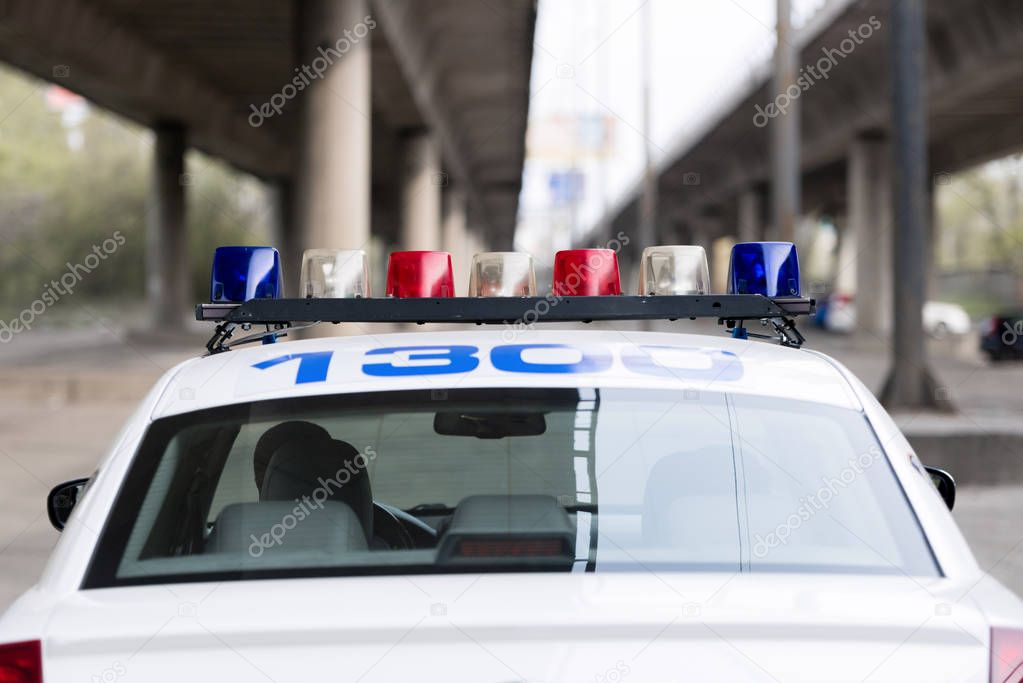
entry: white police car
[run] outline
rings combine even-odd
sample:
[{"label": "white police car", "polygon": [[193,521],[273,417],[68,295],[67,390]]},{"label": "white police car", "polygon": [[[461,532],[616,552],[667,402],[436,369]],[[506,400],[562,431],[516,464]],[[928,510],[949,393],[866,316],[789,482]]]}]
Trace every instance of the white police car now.
[{"label": "white police car", "polygon": [[[367,291],[360,255],[309,254],[305,299],[279,299],[277,252],[261,248],[225,249],[215,259],[214,304],[200,307],[199,316],[221,320],[209,356],[188,361],[166,374],[140,406],[93,477],[56,488],[49,501],[52,522],[66,529],[41,580],[0,619],[0,681],[466,681],[1020,681],[1023,658],[1023,603],[980,570],[948,512],[955,491],[947,474],[927,472],[895,425],[864,386],[831,358],[798,347],[791,316],[812,311],[812,302],[799,298],[793,248],[778,243],[736,245],[729,295],[706,294],[706,266],[692,249],[652,249],[645,254],[642,296],[615,296],[619,281],[613,252],[562,252],[556,263],[555,297],[535,297],[528,257],[483,255],[474,263],[473,293],[512,294],[504,298],[451,298],[450,262],[445,254],[392,254],[388,299],[338,297]],[[264,344],[227,352],[239,327],[261,328],[248,339],[272,343],[293,321],[544,321],[702,316],[722,318],[737,339],[662,333],[525,329],[372,335]],[[745,321],[765,320],[784,345],[744,340]]]}]

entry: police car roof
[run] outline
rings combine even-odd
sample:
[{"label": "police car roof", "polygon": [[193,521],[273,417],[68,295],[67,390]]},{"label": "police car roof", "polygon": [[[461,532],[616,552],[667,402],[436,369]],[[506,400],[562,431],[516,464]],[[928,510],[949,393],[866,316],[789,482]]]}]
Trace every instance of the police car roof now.
[{"label": "police car roof", "polygon": [[184,362],[170,372],[152,414],[153,419],[218,406],[251,401],[324,394],[406,390],[501,387],[623,387],[702,390],[759,395],[824,403],[861,411],[862,406],[838,364],[821,354],[763,343],[715,336],[629,331],[544,329],[516,332],[506,329],[399,333],[314,339],[248,347]]}]

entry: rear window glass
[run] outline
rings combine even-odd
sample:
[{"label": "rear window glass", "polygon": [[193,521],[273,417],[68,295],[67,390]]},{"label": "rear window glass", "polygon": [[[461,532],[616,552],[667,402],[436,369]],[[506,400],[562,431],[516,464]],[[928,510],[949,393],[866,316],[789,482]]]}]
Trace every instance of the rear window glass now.
[{"label": "rear window glass", "polygon": [[938,574],[931,552],[895,477],[863,415],[846,409],[800,402],[707,392],[605,388],[601,389],[486,389],[373,393],[256,402],[191,413],[155,421],[141,445],[101,537],[86,586],[319,575],[502,571],[764,571]]}]

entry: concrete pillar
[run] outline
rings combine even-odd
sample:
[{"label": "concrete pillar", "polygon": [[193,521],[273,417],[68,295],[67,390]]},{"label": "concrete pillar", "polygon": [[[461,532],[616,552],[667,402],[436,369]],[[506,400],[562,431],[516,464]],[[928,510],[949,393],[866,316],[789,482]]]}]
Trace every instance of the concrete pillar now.
[{"label": "concrete pillar", "polygon": [[[867,334],[885,337],[891,330],[892,306],[892,218],[890,146],[886,140],[878,137],[860,137],[853,141],[849,150],[847,173],[847,195],[848,219],[840,243],[836,289],[843,293],[856,293],[857,329]],[[843,292],[841,287],[849,287]]]},{"label": "concrete pillar", "polygon": [[796,228],[800,213],[801,194],[800,137],[800,101],[798,97],[799,86],[797,85],[799,54],[791,21],[791,0],[777,0],[777,39],[774,60],[774,70],[771,93],[778,94],[788,93],[790,98],[788,108],[769,122],[770,145],[772,234],[782,241],[794,241]]},{"label": "concrete pillar", "polygon": [[186,318],[193,303],[190,287],[191,282],[185,217],[184,170],[184,156],[186,148],[186,131],[181,124],[168,122],[155,125],[155,148],[147,232],[147,270],[146,285],[151,327],[172,326],[176,329]]},{"label": "concrete pillar", "polygon": [[726,236],[713,240],[706,248],[711,279],[711,292],[722,293],[727,292],[728,281],[727,277],[731,251],[736,241],[733,236]]},{"label": "concrete pillar", "polygon": [[718,270],[715,266],[714,256],[715,252],[714,242],[724,233],[722,218],[717,215],[697,215],[687,219],[681,232],[683,238],[677,243],[696,245],[704,248],[708,258],[708,265],[712,283],[719,282]]},{"label": "concrete pillar", "polygon": [[[464,244],[462,248],[464,267],[464,271],[460,272],[459,264],[455,263],[456,292],[462,292],[462,286],[467,292],[468,286],[468,275],[471,259],[474,254],[486,252],[492,250],[491,246],[485,237],[481,228],[472,224],[471,215],[466,227]],[[464,283],[459,280],[464,278]]]},{"label": "concrete pillar", "polygon": [[[649,2],[644,2],[640,9],[641,35],[641,63],[640,67],[642,120],[642,135],[644,142],[644,164],[642,193],[639,199],[639,219],[635,239],[643,248],[656,245],[658,237],[658,224],[661,219],[659,204],[659,181],[654,160],[654,148],[652,128],[652,98],[651,89],[653,51],[652,40],[652,9]],[[632,260],[638,274],[638,258]]]},{"label": "concrete pillar", "polygon": [[927,301],[939,298],[938,285],[937,281],[938,275],[936,262],[938,251],[937,247],[941,226],[937,224],[938,218],[937,196],[935,182],[930,182],[927,187],[927,194],[925,202],[928,218],[926,224],[926,241],[928,249],[925,255],[924,267],[925,271],[924,284],[924,300]]},{"label": "concrete pillar", "polygon": [[293,185],[289,179],[279,179],[268,182],[268,197],[270,204],[270,244],[277,247],[280,253],[284,276],[285,296],[297,295],[299,291],[299,281],[302,249],[294,220],[295,212],[293,197]]},{"label": "concrete pillar", "polygon": [[[656,228],[651,242],[644,242],[637,237],[625,231],[630,237],[630,243],[624,247],[623,252],[626,252],[626,257],[638,263],[641,257],[642,250],[647,247],[668,244],[678,244],[679,223],[677,214],[671,211],[666,203],[662,201],[661,208],[657,215]],[[614,233],[609,237],[617,239],[617,231],[611,231]]]},{"label": "concrete pillar", "polygon": [[465,192],[458,188],[451,186],[445,190],[443,200],[442,250],[452,253],[456,296],[467,296],[470,263],[473,255],[470,248],[467,231],[467,201]]},{"label": "concrete pillar", "polygon": [[470,258],[474,254],[489,251],[485,241],[479,231],[467,231],[466,248],[466,252]]},{"label": "concrete pillar", "polygon": [[[834,219],[834,224],[837,234],[837,254],[833,265],[834,271],[833,293],[837,295],[855,296],[857,291],[858,268],[860,256],[858,252],[860,237],[855,230],[851,229],[847,217],[836,217]],[[877,335],[877,330],[871,327],[869,331]],[[865,291],[871,288],[866,286]]]},{"label": "concrete pillar", "polygon": [[715,215],[708,216],[697,216],[688,222],[688,226],[689,240],[681,243],[702,246],[709,254],[711,242],[726,231],[722,229],[723,223],[720,217]]},{"label": "concrete pillar", "polygon": [[752,187],[740,193],[738,200],[738,240],[743,242],[762,241],[764,237],[762,198],[759,192]]},{"label": "concrete pillar", "polygon": [[370,12],[366,0],[305,0],[300,4],[301,63],[315,68],[322,67],[322,78],[310,79],[310,85],[298,94],[296,104],[302,107],[301,129],[299,136],[299,168],[295,207],[301,248],[369,249],[371,218],[371,35],[363,20]]},{"label": "concrete pillar", "polygon": [[442,189],[447,183],[447,176],[442,172],[440,150],[432,135],[425,131],[409,135],[403,142],[403,169],[401,199],[401,240],[402,248],[408,250],[438,250],[441,245],[441,210]]},{"label": "concrete pillar", "polygon": [[891,369],[881,394],[882,402],[890,409],[953,409],[949,401],[939,399],[938,387],[929,368],[922,318],[922,308],[926,298],[927,263],[932,253],[929,237],[930,203],[927,150],[926,57],[927,53],[925,0],[893,0],[891,14],[893,173],[893,201],[895,225],[892,266],[897,273],[893,295],[893,311]]}]

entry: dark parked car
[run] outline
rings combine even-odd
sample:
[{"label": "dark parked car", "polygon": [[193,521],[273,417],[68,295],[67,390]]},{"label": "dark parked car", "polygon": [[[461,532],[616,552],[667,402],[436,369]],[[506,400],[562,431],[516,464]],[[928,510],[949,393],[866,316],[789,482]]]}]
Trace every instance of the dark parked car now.
[{"label": "dark parked car", "polygon": [[993,361],[1023,358],[1023,311],[996,315],[986,320],[981,329],[980,349]]}]

